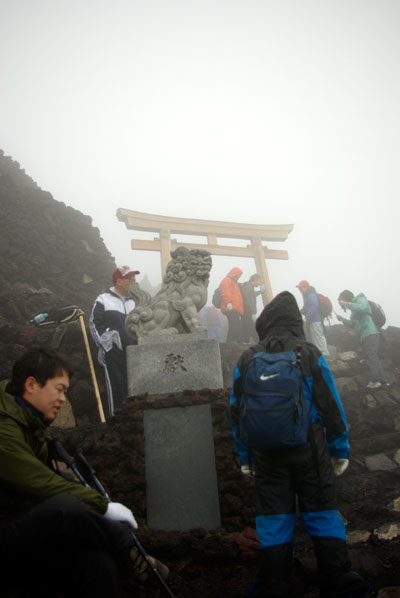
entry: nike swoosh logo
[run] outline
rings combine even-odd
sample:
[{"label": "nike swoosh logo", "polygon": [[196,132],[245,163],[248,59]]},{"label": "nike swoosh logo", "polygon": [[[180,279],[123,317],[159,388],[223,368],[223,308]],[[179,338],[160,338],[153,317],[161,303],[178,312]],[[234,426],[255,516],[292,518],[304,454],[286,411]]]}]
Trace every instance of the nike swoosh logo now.
[{"label": "nike swoosh logo", "polygon": [[262,375],[260,376],[260,380],[264,381],[278,376],[281,374],[277,373],[275,374],[274,374],[266,376]]}]

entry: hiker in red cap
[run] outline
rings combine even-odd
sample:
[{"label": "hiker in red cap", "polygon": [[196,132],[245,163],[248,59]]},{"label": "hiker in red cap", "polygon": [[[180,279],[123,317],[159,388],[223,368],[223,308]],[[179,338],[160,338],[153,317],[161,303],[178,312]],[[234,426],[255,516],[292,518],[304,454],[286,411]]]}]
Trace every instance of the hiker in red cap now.
[{"label": "hiker in red cap", "polygon": [[316,291],[307,280],[302,280],[296,285],[303,297],[303,307],[301,311],[305,318],[305,331],[307,340],[317,346],[323,355],[329,355],[327,343],[325,336],[319,305],[319,299]]},{"label": "hiker in red cap", "polygon": [[127,371],[125,350],[127,345],[138,344],[126,333],[125,322],[127,316],[133,309],[135,305],[128,292],[131,285],[136,279],[136,275],[141,273],[126,266],[116,267],[112,275],[112,281],[114,285],[109,291],[101,294],[96,298],[90,317],[90,328],[92,336],[99,349],[98,357],[99,361],[104,368],[108,399],[109,415],[113,416],[115,408],[120,407],[127,394]]}]

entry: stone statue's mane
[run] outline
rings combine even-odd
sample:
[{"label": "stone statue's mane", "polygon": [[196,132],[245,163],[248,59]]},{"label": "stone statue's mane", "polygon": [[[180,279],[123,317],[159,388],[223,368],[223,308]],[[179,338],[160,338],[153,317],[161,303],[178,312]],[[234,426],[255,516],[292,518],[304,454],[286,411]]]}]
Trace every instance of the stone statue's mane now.
[{"label": "stone statue's mane", "polygon": [[207,302],[207,290],[212,263],[211,256],[208,251],[199,249],[190,250],[185,247],[180,246],[170,254],[172,259],[168,264],[161,288],[154,297],[140,288],[138,283],[133,283],[129,291],[130,295],[135,302],[135,307],[126,319],[126,328],[129,335],[133,338],[192,332],[206,329],[199,324],[198,317],[198,312]]}]

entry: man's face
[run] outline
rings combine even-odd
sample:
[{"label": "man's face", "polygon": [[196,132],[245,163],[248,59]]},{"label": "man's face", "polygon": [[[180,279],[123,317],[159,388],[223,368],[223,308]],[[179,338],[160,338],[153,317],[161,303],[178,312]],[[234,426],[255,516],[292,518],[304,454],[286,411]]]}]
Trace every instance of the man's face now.
[{"label": "man's face", "polygon": [[57,416],[66,401],[66,393],[69,387],[69,375],[64,371],[61,375],[48,379],[45,385],[41,387],[38,381],[32,376],[28,377],[25,383],[25,390],[23,398],[33,405],[38,411],[42,413],[46,421],[53,421]]},{"label": "man's face", "polygon": [[256,278],[252,280],[252,283],[253,287],[259,287],[261,283],[261,279],[260,278]]},{"label": "man's face", "polygon": [[130,287],[132,283],[136,281],[136,279],[135,275],[129,275],[129,276],[122,278],[118,278],[115,287],[120,293],[121,294],[125,296],[128,296],[128,292]]},{"label": "man's face", "polygon": [[302,286],[304,287],[299,287],[299,289],[302,295],[303,295],[307,292],[307,288],[309,287]]}]

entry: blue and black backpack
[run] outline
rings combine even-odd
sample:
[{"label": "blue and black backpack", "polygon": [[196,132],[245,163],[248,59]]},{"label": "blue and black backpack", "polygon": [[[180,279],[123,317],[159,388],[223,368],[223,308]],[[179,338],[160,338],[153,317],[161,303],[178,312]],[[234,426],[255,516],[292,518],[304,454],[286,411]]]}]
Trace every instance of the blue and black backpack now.
[{"label": "blue and black backpack", "polygon": [[242,378],[242,392],[239,415],[240,439],[247,448],[262,451],[274,451],[303,446],[307,443],[312,407],[311,403],[305,396],[303,390],[303,377],[300,361],[300,347],[297,352],[287,351],[276,353],[267,353],[256,349]]}]

